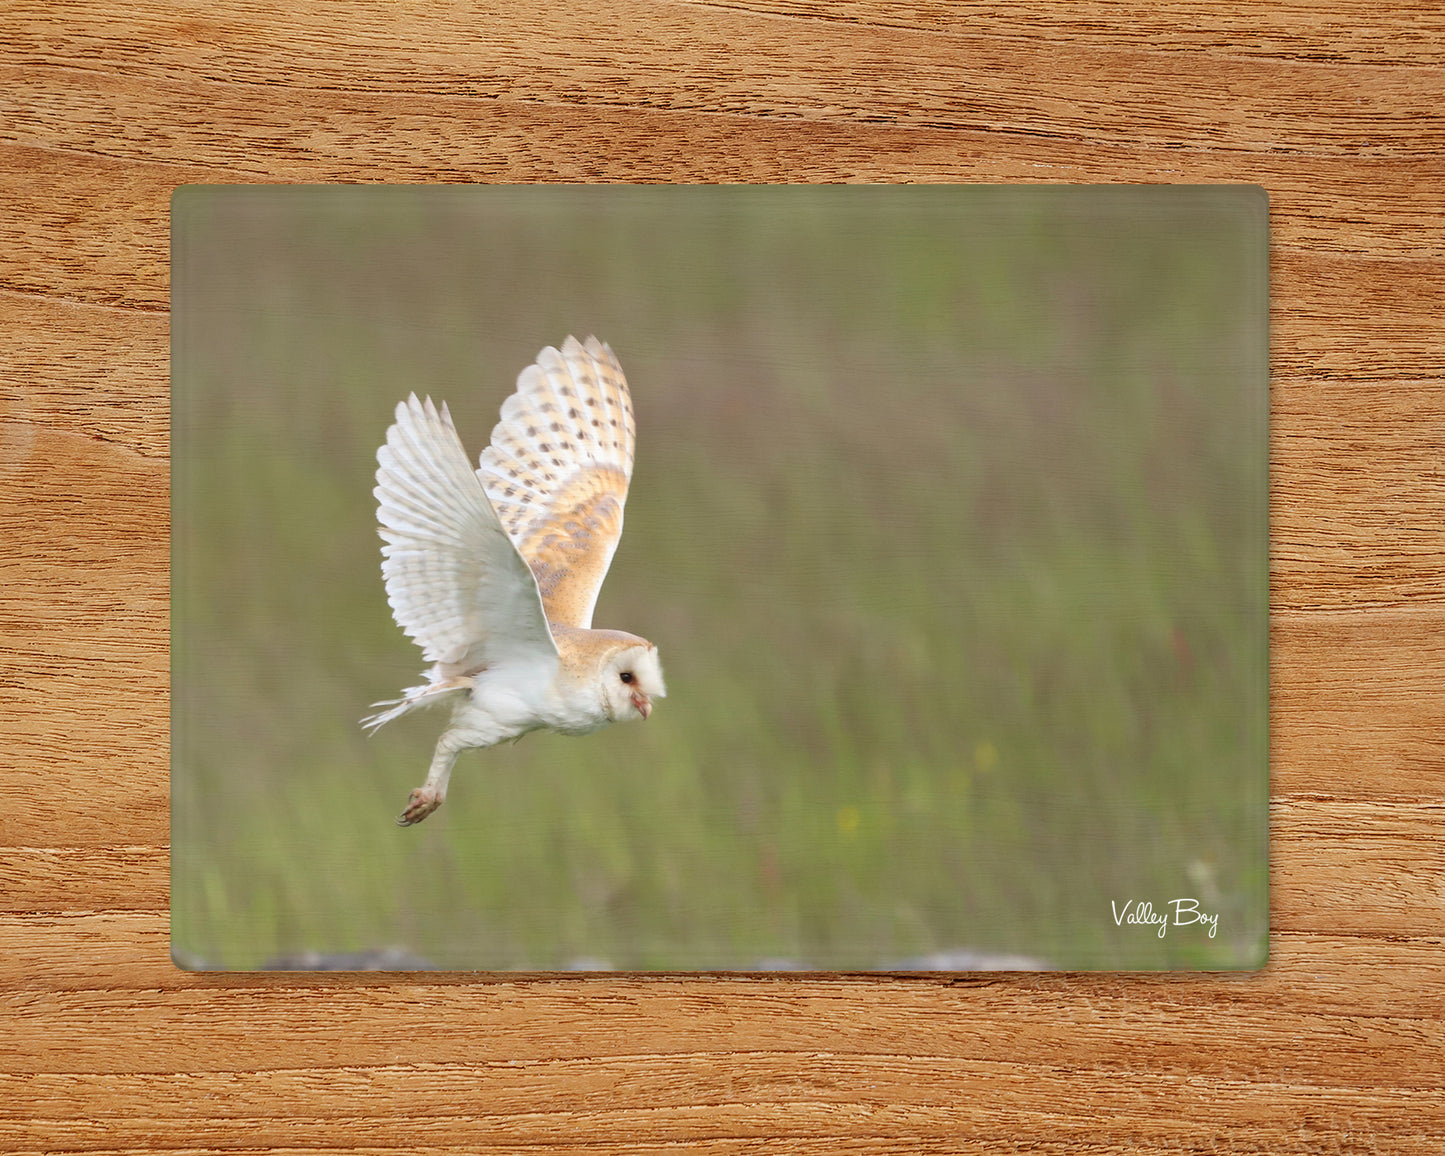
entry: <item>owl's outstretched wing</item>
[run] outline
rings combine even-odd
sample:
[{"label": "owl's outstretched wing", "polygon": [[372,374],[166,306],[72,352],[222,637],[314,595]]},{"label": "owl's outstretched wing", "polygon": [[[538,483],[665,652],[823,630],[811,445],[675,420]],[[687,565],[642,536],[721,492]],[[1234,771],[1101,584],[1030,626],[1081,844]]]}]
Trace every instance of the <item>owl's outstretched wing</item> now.
[{"label": "owl's outstretched wing", "polygon": [[535,576],[548,619],[558,624],[589,628],[597,597],[622,532],[624,507],[632,470],[635,428],[627,382],[610,347],[590,336],[585,345],[568,336],[560,351],[548,346],[518,378],[516,392],[505,401],[489,447],[481,455],[477,473],[498,516]]},{"label": "owl's outstretched wing", "polygon": [[396,409],[396,419],[378,453],[377,487],[385,588],[397,623],[422,649],[427,660],[441,665],[445,678],[509,660],[556,652],[535,579],[503,527],[465,453],[445,405],[438,411],[429,398],[423,403],[413,395]]}]

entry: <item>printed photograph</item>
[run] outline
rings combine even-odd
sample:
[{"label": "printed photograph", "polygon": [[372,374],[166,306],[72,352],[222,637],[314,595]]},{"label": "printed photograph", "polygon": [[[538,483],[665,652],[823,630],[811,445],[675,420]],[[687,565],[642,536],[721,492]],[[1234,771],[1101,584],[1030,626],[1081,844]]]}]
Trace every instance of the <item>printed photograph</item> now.
[{"label": "printed photograph", "polygon": [[1258,969],[1268,953],[1268,199],[1256,186],[183,186],[172,198],[172,958],[187,970],[906,972]]}]

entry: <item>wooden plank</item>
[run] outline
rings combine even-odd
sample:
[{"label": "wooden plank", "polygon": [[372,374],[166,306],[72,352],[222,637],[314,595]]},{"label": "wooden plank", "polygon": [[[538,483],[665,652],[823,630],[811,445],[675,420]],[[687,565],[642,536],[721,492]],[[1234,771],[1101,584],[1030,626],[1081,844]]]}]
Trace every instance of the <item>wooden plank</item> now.
[{"label": "wooden plank", "polygon": [[1300,798],[1276,801],[1271,810],[1272,865],[1271,928],[1293,930],[1435,935],[1441,931],[1439,888],[1445,873],[1445,801],[1400,804],[1384,800],[1361,802]]},{"label": "wooden plank", "polygon": [[[1378,1143],[1428,1143],[1445,1135],[1426,1122],[1439,1112],[1439,1092],[1364,1093],[1305,1085],[1214,1085],[1206,1097],[1183,1075],[1145,1073],[1123,1081],[1096,1073],[1050,1072],[1032,1078],[1007,1065],[900,1058],[859,1061],[830,1055],[777,1057],[730,1054],[615,1067],[595,1062],[582,1069],[532,1067],[458,1071],[447,1066],[409,1071],[401,1082],[375,1070],[328,1082],[329,1100],[320,1101],[314,1078],[257,1079],[253,1088],[201,1077],[167,1081],[159,1102],[166,1114],[148,1115],[145,1108],[96,1118],[35,1116],[20,1129],[0,1128],[0,1144],[19,1134],[57,1150],[123,1145],[209,1149],[244,1131],[251,1143],[321,1147],[343,1132],[352,1144],[411,1147],[419,1136],[436,1146],[550,1146],[584,1134],[605,1151],[628,1151],[633,1136],[677,1144],[700,1136],[753,1144],[827,1135],[841,1145],[969,1136],[981,1148],[1002,1142],[1063,1144],[1089,1142],[1088,1151],[1120,1151],[1148,1132],[1160,1098],[1180,1105],[1167,1130],[1172,1142],[1196,1150],[1219,1140],[1265,1152],[1288,1140],[1298,1118],[1340,1116]],[[540,1108],[524,1099],[541,1087],[573,1090]],[[238,1103],[231,1114],[203,1110],[186,1119],[174,1109]],[[918,1091],[967,1085],[979,1094],[962,1098]],[[317,1115],[313,1104],[357,1102],[356,1109]],[[377,1103],[409,1105],[405,1116],[367,1112]],[[279,1113],[246,1104],[248,1095],[280,1105]],[[626,1107],[634,1096],[649,1107]]]},{"label": "wooden plank", "polygon": [[[1031,133],[1044,122],[1056,136],[1125,145],[1188,140],[1219,149],[1319,155],[1431,156],[1445,140],[1433,93],[1445,79],[1442,62],[1356,67],[1325,61],[1155,52],[1143,37],[1120,36],[1109,43],[1010,42],[962,19],[945,35],[896,29],[884,37],[837,22],[811,21],[802,36],[798,23],[706,6],[615,1],[603,12],[511,0],[505,20],[479,21],[458,10],[414,5],[356,6],[344,22],[326,11],[272,2],[219,17],[200,3],[179,3],[139,14],[120,7],[110,21],[65,30],[52,12],[12,21],[9,56],[17,64],[82,70],[102,59],[108,71],[147,83],[187,75],[210,81],[262,83],[304,105],[313,89],[579,103],[595,107],[662,106],[681,111]],[[1350,115],[1325,115],[1344,89],[1351,93]],[[377,43],[410,43],[406,54],[377,53]],[[1016,78],[1044,72],[1048,86],[1021,86]]]},{"label": "wooden plank", "polygon": [[7,594],[0,604],[0,709],[9,717],[0,746],[7,764],[0,796],[0,845],[163,843],[168,840],[169,492],[166,463],[108,443],[26,425],[27,458],[0,477],[0,580]]},{"label": "wooden plank", "polygon": [[108,841],[89,846],[6,846],[0,849],[0,912],[43,912],[52,914],[78,912],[142,912],[163,917],[169,906],[170,870],[169,848],[165,845],[118,845]]},{"label": "wooden plank", "polygon": [[[1366,380],[1275,382],[1271,410],[1270,532],[1271,604],[1274,611],[1442,604],[1445,599],[1445,458],[1437,434],[1445,424],[1445,371],[1438,376],[1383,384]],[[1436,640],[1428,628],[1409,632],[1427,654]],[[1315,639],[1337,626],[1337,619],[1324,619],[1310,630]]]},{"label": "wooden plank", "polygon": [[[106,441],[152,458],[165,458],[169,452],[169,316],[128,309],[122,310],[13,292],[0,292],[0,420],[13,438],[31,438],[35,428],[60,430]],[[1,471],[17,464],[12,456]]]},{"label": "wooden plank", "polygon": [[[264,986],[246,978],[202,977],[179,989],[0,993],[8,1029],[0,1055],[12,1089],[39,1075],[58,1087],[74,1076],[289,1072],[314,1085],[362,1068],[521,1067],[576,1062],[616,1071],[619,1084],[746,1055],[793,1056],[795,1073],[821,1055],[850,1058],[853,1091],[884,1075],[894,1057],[918,1057],[1011,1068],[1022,1083],[1084,1072],[1126,1083],[1142,1072],[1193,1078],[1199,1088],[1300,1086],[1347,1096],[1419,1094],[1422,1120],[1440,1116],[1441,978],[1419,947],[1413,969],[1398,968],[1401,950],[1330,939],[1318,945],[1354,966],[1317,980],[1300,969],[1273,968],[1260,977],[991,976],[942,982],[930,979],[678,978],[483,982],[412,980],[322,983],[280,975]],[[1385,1008],[1364,1010],[1345,993],[1353,981],[1385,995]],[[521,1091],[534,1104],[558,1099],[533,1085]],[[343,1102],[333,1110],[351,1117],[359,1105]],[[147,1109],[122,1096],[117,1106]],[[227,1082],[194,1080],[204,1090]]]},{"label": "wooden plank", "polygon": [[[1084,0],[1071,4],[1041,8],[1026,2],[992,3],[968,14],[967,28],[974,33],[1026,44],[1045,36],[1064,39],[1072,44],[1112,48],[1124,39],[1156,52],[1206,52],[1235,58],[1437,66],[1442,62],[1438,23],[1423,9],[1412,19],[1403,16],[1387,33],[1367,18],[1372,11],[1360,2],[1285,4],[1255,1],[1219,6],[1187,0],[1175,0],[1130,10],[1124,22],[1118,6],[1105,0]],[[732,12],[793,17],[805,22],[832,21],[867,29],[894,28],[955,35],[966,23],[950,5],[907,0],[731,0],[725,4],[694,0],[699,6],[723,8]]]},{"label": "wooden plank", "polygon": [[1418,614],[1398,611],[1274,612],[1271,627],[1271,792],[1277,796],[1324,794],[1348,800],[1414,794],[1439,800],[1445,785],[1439,770],[1445,763],[1445,737],[1438,689],[1445,678],[1445,615],[1433,608]]}]

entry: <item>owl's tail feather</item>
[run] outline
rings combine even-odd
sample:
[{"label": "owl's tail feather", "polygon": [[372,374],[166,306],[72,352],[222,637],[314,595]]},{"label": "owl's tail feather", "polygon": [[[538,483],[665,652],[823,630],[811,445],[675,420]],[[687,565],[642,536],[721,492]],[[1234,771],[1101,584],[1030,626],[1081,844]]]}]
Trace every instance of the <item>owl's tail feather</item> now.
[{"label": "owl's tail feather", "polygon": [[390,707],[361,719],[361,724],[368,734],[373,733],[383,725],[416,709],[436,705],[456,693],[470,690],[474,682],[470,676],[459,676],[406,689],[400,699],[375,702],[372,707]]}]

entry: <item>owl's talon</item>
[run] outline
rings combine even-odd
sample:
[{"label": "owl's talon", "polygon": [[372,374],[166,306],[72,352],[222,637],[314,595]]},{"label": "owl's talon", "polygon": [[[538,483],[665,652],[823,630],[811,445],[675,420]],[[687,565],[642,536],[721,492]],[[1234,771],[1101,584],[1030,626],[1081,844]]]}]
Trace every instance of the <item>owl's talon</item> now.
[{"label": "owl's talon", "polygon": [[424,787],[415,789],[411,794],[406,809],[396,820],[398,826],[406,827],[420,822],[441,806],[442,799],[437,791]]}]

